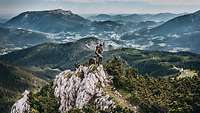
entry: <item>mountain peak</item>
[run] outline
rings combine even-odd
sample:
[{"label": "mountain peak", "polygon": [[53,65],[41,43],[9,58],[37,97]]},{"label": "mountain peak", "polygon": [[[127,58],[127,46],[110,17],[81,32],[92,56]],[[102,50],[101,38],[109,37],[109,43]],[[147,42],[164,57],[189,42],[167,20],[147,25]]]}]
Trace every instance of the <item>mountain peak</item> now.
[{"label": "mountain peak", "polygon": [[42,14],[42,12],[54,14],[57,14],[70,15],[74,13],[70,10],[56,9],[52,9],[54,10],[50,10],[38,11],[28,11],[21,13],[24,14],[36,13],[41,12]]},{"label": "mountain peak", "polygon": [[[67,70],[59,74],[54,81],[54,85],[55,91],[54,93],[57,98],[60,98],[60,104],[61,104],[59,108],[60,112],[65,112],[75,107],[81,109],[86,105],[93,99],[95,99],[94,102],[96,107],[102,109],[100,110],[110,109],[114,107],[115,107],[115,105],[113,101],[107,98],[107,97],[111,97],[108,95],[104,95],[103,86],[104,88],[107,81],[107,76],[105,73],[102,65],[96,67],[96,65],[92,65],[88,67],[86,66],[81,66],[75,71]],[[100,103],[105,103],[103,104]]]},{"label": "mountain peak", "polygon": [[194,13],[194,14],[199,15],[200,15],[200,10],[199,10]]},{"label": "mountain peak", "polygon": [[53,13],[67,15],[72,15],[73,14],[72,11],[68,10],[59,9],[56,9],[52,10],[48,10],[48,12]]},{"label": "mountain peak", "polygon": [[85,28],[82,26],[87,26],[89,21],[89,20],[86,19],[78,15],[71,12],[71,11],[60,9],[54,9],[54,10],[36,11],[30,11],[22,13],[14,17],[8,21],[6,23],[7,26],[10,26],[19,28],[30,29],[45,32],[51,32],[51,33],[67,31],[80,31],[78,30]]},{"label": "mountain peak", "polygon": [[[104,70],[104,69],[103,65],[89,64],[91,65],[81,65],[74,70],[66,70],[57,75],[52,84],[48,88],[41,89],[41,93],[42,91],[43,93],[44,89],[48,92],[47,90],[49,89],[51,93],[47,94],[50,101],[48,102],[53,102],[55,109],[54,111],[63,113],[72,111],[75,109],[83,110],[89,106],[98,111],[105,111],[114,112],[114,113],[119,110],[119,107],[121,110],[128,110],[129,112],[130,113],[134,113],[138,112],[138,107],[130,104],[118,91],[114,89],[112,80],[112,76],[109,76]],[[37,107],[32,107],[35,106],[39,106],[40,104],[36,102],[37,103],[31,103],[37,101],[39,102],[37,98],[35,98],[34,93],[24,93],[27,95],[25,95],[20,99],[12,106],[11,113],[16,113],[15,110],[22,111],[19,113],[25,113],[29,112],[34,109],[34,110],[39,112]],[[40,91],[39,93],[36,93],[36,95],[40,95]],[[127,113],[128,112],[124,111],[123,113]],[[26,105],[22,107],[21,108],[22,105]],[[40,99],[42,99],[41,96]],[[51,101],[54,100],[56,101]]]},{"label": "mountain peak", "polygon": [[[78,108],[81,109],[86,105],[90,104],[92,100],[94,104],[97,109],[103,110],[112,109],[116,108],[116,104],[110,95],[104,90],[109,81],[108,77],[104,71],[104,69],[102,65],[96,66],[98,65],[92,65],[88,66],[81,66],[74,71],[68,70],[62,72],[58,75],[56,77],[53,84],[54,92],[55,97],[59,99],[60,100],[60,104],[59,111],[63,113],[63,112],[67,112],[74,108]],[[24,96],[14,104],[11,110],[12,112],[10,113],[16,113],[17,110],[22,112],[19,113],[25,113],[30,110],[29,99],[31,102],[31,98],[28,98],[30,94],[25,92]]]}]

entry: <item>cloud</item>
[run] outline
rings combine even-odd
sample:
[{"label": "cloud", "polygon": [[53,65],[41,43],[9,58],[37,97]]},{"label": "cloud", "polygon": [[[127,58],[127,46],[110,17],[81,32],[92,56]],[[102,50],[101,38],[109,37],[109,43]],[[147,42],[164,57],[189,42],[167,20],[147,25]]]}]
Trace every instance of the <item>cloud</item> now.
[{"label": "cloud", "polygon": [[200,0],[49,0],[52,1],[61,1],[68,2],[83,3],[87,3],[102,2],[134,2],[132,3],[137,2],[142,2],[150,4],[161,5],[200,5]]},{"label": "cloud", "polygon": [[192,12],[196,11],[200,9],[200,0],[0,0],[0,13],[11,12],[16,12],[18,13],[29,10],[40,10],[53,9],[60,8],[64,9],[71,10],[76,13],[128,13],[151,13],[170,12],[179,13],[188,12]]},{"label": "cloud", "polygon": [[198,0],[142,0],[149,3],[157,4],[168,5],[200,5],[200,1]]},{"label": "cloud", "polygon": [[145,1],[143,0],[46,0],[49,1],[61,1],[68,2],[81,3],[94,3],[107,2],[136,2]]}]

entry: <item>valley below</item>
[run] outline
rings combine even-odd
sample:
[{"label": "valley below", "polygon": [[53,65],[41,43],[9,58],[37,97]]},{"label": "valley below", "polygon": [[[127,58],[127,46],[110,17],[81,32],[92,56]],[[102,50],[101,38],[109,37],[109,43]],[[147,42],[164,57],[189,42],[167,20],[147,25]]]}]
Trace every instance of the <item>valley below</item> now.
[{"label": "valley below", "polygon": [[[126,14],[112,15],[102,14],[83,17],[70,11],[59,9],[54,10],[36,11],[30,11],[24,12],[6,21],[2,20],[0,28],[0,112],[5,113],[18,113],[17,110],[23,110],[19,113],[66,113],[128,113],[198,113],[200,110],[200,51],[199,47],[200,43],[200,11],[188,14],[175,14],[171,13],[149,14]],[[95,58],[95,53],[96,45],[101,43],[103,46],[103,61],[101,65],[93,64],[89,64],[89,59]]]}]

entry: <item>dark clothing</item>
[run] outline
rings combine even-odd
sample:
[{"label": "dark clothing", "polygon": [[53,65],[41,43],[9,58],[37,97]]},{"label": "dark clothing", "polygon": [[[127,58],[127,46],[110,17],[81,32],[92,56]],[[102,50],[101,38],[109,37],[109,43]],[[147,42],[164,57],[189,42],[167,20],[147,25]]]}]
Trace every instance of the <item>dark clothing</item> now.
[{"label": "dark clothing", "polygon": [[97,58],[96,59],[98,64],[100,64],[102,61],[103,55],[102,57],[103,50],[102,46],[98,45],[96,47],[95,53]]},{"label": "dark clothing", "polygon": [[103,48],[101,46],[97,45],[96,48],[95,54],[97,55],[102,54],[103,50]]}]

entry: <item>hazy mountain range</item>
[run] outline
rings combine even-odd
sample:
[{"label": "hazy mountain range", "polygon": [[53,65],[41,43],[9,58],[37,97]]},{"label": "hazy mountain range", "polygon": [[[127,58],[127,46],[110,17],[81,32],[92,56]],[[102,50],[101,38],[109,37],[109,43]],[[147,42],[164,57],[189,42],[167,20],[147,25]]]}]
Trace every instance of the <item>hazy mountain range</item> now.
[{"label": "hazy mountain range", "polygon": [[200,25],[199,27],[200,14],[198,10],[197,12],[190,14],[185,15],[177,17],[171,20],[170,20],[163,24],[159,26],[155,27],[151,29],[145,29],[134,32],[135,33],[125,34],[124,36],[120,37],[125,40],[136,40],[136,43],[140,43],[140,41],[141,41],[147,44],[152,43],[152,45],[150,48],[150,49],[155,50],[165,50],[174,52],[179,51],[189,51],[199,53],[198,44],[199,46],[200,39],[199,41],[200,33]]},{"label": "hazy mountain range", "polygon": [[28,29],[32,29],[40,31],[49,32],[53,32],[72,31],[78,31],[87,24],[88,20],[87,20],[80,16],[72,13],[71,11],[64,11],[59,9],[57,10],[45,11],[41,11],[25,12],[17,16],[6,22],[6,25],[15,27],[19,27]]},{"label": "hazy mountain range", "polygon": [[[16,39],[25,37],[26,36],[23,34],[31,35],[27,33],[33,32],[31,33],[39,36],[35,38],[42,37],[39,42],[56,42],[61,43],[70,42],[84,37],[88,37],[93,36],[102,39],[108,43],[112,43],[112,46],[121,47],[132,47],[137,49],[148,50],[158,50],[175,52],[180,51],[188,51],[192,52],[199,53],[198,47],[199,41],[198,39],[199,35],[199,11],[191,14],[173,14],[169,13],[153,14],[140,14],[118,15],[110,15],[102,14],[85,18],[71,12],[59,9],[55,10],[41,11],[30,11],[22,13],[16,16],[9,20],[1,26],[5,29],[23,29],[25,33],[19,33]],[[9,41],[13,33],[4,34],[4,32],[3,37],[9,37],[4,39],[3,38],[4,42],[10,42],[2,45],[16,45],[15,48],[22,48],[28,44],[21,41],[21,43]],[[34,46],[38,44],[33,38],[29,38],[30,45]],[[6,46],[1,47],[5,48]]]},{"label": "hazy mountain range", "polygon": [[93,16],[88,17],[88,19],[95,21],[105,21],[109,20],[114,21],[119,21],[134,22],[138,22],[151,21],[160,22],[164,21],[164,22],[174,18],[178,16],[184,15],[185,14],[181,14],[165,13],[161,13],[157,14],[127,14],[115,15],[101,14]]},{"label": "hazy mountain range", "polygon": [[[193,107],[196,112],[199,108],[198,99],[195,99],[196,103],[192,104],[190,102],[193,95],[199,96],[198,93],[198,83],[199,78],[188,78],[179,80],[175,78],[182,75],[187,76],[198,75],[200,70],[200,52],[199,48],[200,40],[200,11],[189,14],[173,14],[169,13],[155,14],[148,14],[112,15],[102,14],[85,18],[71,12],[59,9],[55,10],[41,11],[30,11],[22,13],[5,22],[0,25],[0,75],[1,79],[0,86],[0,90],[3,98],[0,104],[2,111],[8,112],[11,105],[22,90],[27,89],[37,89],[38,85],[43,86],[47,81],[51,81],[59,73],[67,69],[75,69],[75,64],[82,64],[87,65],[89,59],[95,56],[94,50],[97,43],[104,43],[103,63],[108,73],[115,78],[113,86],[120,90],[131,104],[135,105],[136,103],[143,109],[145,113],[156,110],[174,110],[174,106],[179,106],[183,112]],[[52,89],[46,86],[41,91],[31,96],[34,102],[30,102],[36,110],[45,111],[48,105],[57,106],[51,101],[52,97]],[[181,99],[187,100],[186,94],[177,89],[180,84],[185,89],[191,94],[189,100],[186,105],[182,103]],[[143,92],[146,91],[150,94],[148,102],[145,100],[146,96]],[[190,83],[192,87],[185,87]],[[165,93],[171,96],[169,98],[165,95]],[[163,99],[163,104],[158,101]],[[124,64],[119,63],[117,58]],[[193,89],[191,84],[195,84]],[[182,98],[177,101],[176,98]],[[172,89],[176,89],[173,93]],[[137,76],[134,75],[137,71]],[[184,106],[190,106],[188,108]]]},{"label": "hazy mountain range", "polygon": [[0,18],[0,23],[4,23],[9,19],[4,18]]},{"label": "hazy mountain range", "polygon": [[[87,64],[89,59],[94,56],[94,51],[96,43],[101,41],[99,39],[90,37],[92,38],[84,38],[74,42],[69,42],[64,44],[48,43],[43,44],[9,53],[0,57],[0,61],[4,62],[4,64],[18,67],[28,73],[30,72],[34,76],[47,81],[52,80],[58,74],[66,69],[70,69],[74,70],[77,64]],[[188,72],[187,71],[187,76],[190,76],[190,73],[197,72],[200,70],[200,55],[185,52],[175,53],[164,52],[154,51],[147,51],[139,50],[131,48],[113,49],[109,45],[105,45],[104,49],[105,49],[103,56],[104,56],[104,64],[108,65],[117,65],[117,69],[130,67],[134,68],[139,76],[130,75],[128,76],[140,78],[144,81],[140,84],[133,87],[141,87],[140,85],[145,85],[145,83],[148,83],[153,79],[157,80],[154,76],[159,78],[158,80],[164,80],[162,81],[171,80],[167,77],[174,77],[179,76],[181,70],[193,70]],[[39,102],[36,103],[32,101],[29,103],[39,106],[43,106],[45,110],[47,105],[53,105],[54,106],[56,102],[52,102],[51,98],[45,92],[50,90],[52,93],[53,89],[49,88],[48,89],[46,85],[41,91],[36,97],[34,95],[33,99],[35,99]],[[128,66],[119,68],[117,64],[113,64],[108,60],[113,58],[122,60],[121,61]],[[9,102],[5,100],[0,105],[6,113],[13,101]],[[5,75],[11,79],[9,74],[4,74],[5,70],[1,72],[1,77],[4,77]],[[20,77],[24,75],[24,73],[14,72],[15,75]],[[183,84],[194,83],[196,84],[197,81],[191,82],[187,82],[181,79]],[[176,82],[167,82],[167,84],[170,83],[172,86],[177,83],[180,83],[180,79]],[[7,73],[13,72],[14,69],[10,68]],[[0,86],[6,90],[8,86]],[[22,79],[24,81],[29,83],[30,80]],[[128,74],[132,73],[134,70],[126,72]],[[10,83],[10,81],[4,78],[2,80],[6,81]],[[7,94],[4,98],[11,98]],[[53,110],[57,110],[59,108],[50,108]],[[146,79],[143,78],[142,75],[146,75]],[[156,86],[157,82],[154,82],[152,84]],[[177,99],[171,98],[169,99],[174,101]],[[128,98],[129,102],[135,102],[129,99]],[[22,87],[16,87],[19,89],[23,89]],[[116,71],[116,69],[110,68],[114,71]],[[130,84],[123,86],[124,87],[131,85]],[[17,78],[12,78],[12,81],[16,79]],[[178,91],[177,91],[177,93],[184,94]],[[44,98],[46,101],[42,101]],[[43,102],[47,104],[41,104]],[[37,106],[37,110],[40,110]],[[169,109],[173,109],[170,106]],[[30,78],[32,80],[34,77]],[[131,83],[136,83],[132,81]],[[28,86],[24,88],[29,88]],[[48,104],[45,102],[50,102]],[[194,109],[196,109],[194,105]],[[111,73],[110,71],[107,72]],[[194,86],[198,87],[197,85]]]},{"label": "hazy mountain range", "polygon": [[[40,70],[41,74],[45,74],[47,78],[52,78],[52,72],[50,77],[46,72],[50,70],[55,73],[63,70],[67,68],[71,68],[71,69],[75,68],[75,64],[85,63],[94,56],[94,51],[96,43],[101,41],[96,38],[90,37],[92,38],[87,38],[81,39],[77,41],[63,44],[48,43],[29,48],[14,52],[8,54],[0,57],[0,60],[17,65],[25,66],[27,68],[33,71],[34,69],[36,71]],[[166,52],[146,51],[142,51],[134,49],[110,49],[110,45],[105,45],[104,50],[105,48],[104,57],[104,61],[113,57],[114,56],[121,58],[129,65],[139,70],[139,74],[148,74],[154,76],[160,76],[173,75],[177,73],[177,71],[173,69],[173,66],[184,67],[190,69],[200,70],[198,66],[200,65],[200,61],[199,60],[200,56],[196,54],[188,53],[170,53]],[[165,73],[161,72],[165,69]]]}]

